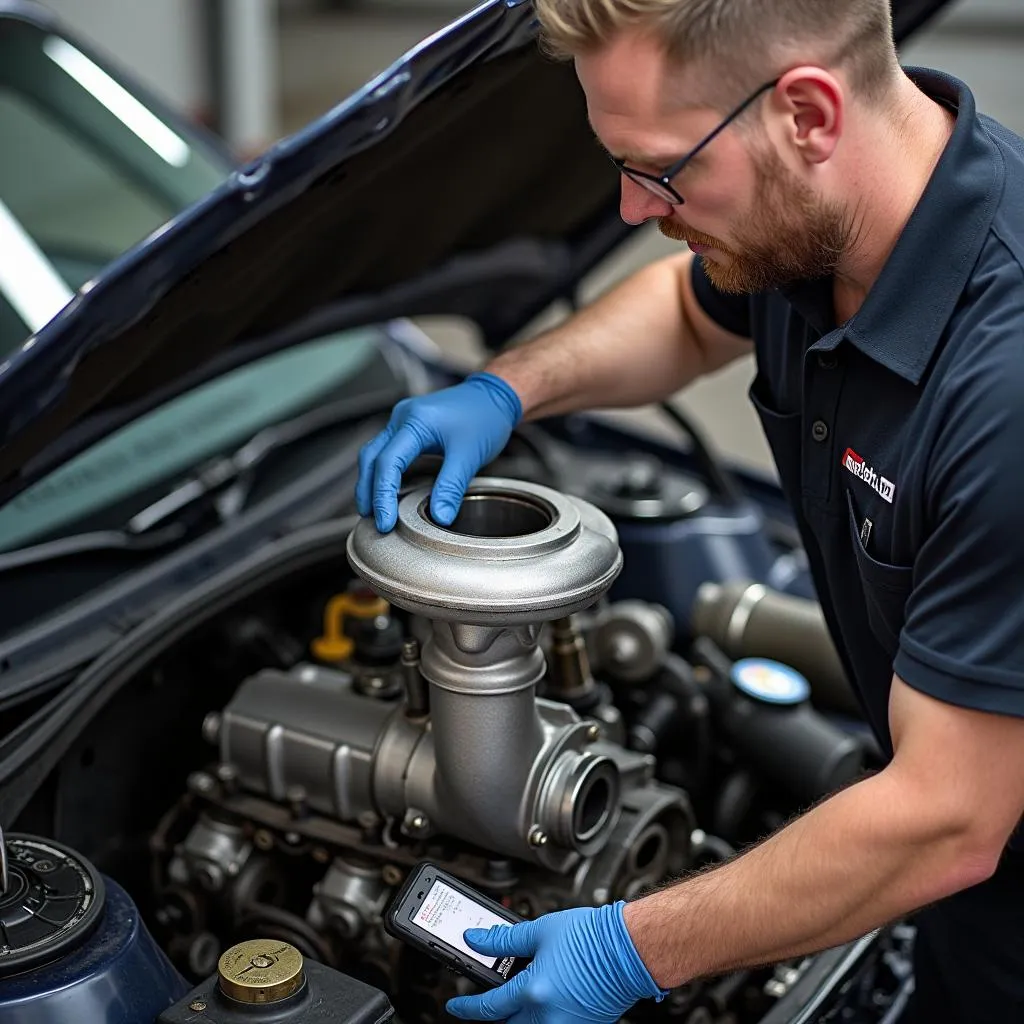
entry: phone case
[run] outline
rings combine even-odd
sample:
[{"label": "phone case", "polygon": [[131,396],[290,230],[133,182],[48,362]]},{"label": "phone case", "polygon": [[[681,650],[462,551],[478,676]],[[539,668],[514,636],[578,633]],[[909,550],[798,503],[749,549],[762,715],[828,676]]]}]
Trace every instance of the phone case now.
[{"label": "phone case", "polygon": [[429,875],[431,883],[437,878],[452,888],[460,891],[511,924],[526,920],[462,881],[428,862],[424,862],[413,868],[398,894],[394,897],[384,915],[383,922],[385,930],[394,937],[418,949],[455,971],[485,986],[492,987],[502,984],[512,976],[504,977],[495,970],[488,969],[470,958],[463,957],[443,943],[431,941],[428,933],[422,932],[402,918],[401,913],[413,889],[421,884],[421,877]]}]

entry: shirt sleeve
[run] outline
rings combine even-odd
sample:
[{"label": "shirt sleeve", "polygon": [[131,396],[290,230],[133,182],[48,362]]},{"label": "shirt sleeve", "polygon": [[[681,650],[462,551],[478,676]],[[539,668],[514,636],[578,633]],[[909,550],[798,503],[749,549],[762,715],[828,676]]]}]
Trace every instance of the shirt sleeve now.
[{"label": "shirt sleeve", "polygon": [[894,671],[910,685],[943,701],[975,709],[1024,717],[1024,468],[1021,457],[1024,446],[1024,377],[1019,340],[1004,346],[1001,356],[981,339],[971,346],[971,366],[958,371],[959,381],[949,383],[928,418],[936,424],[924,479],[923,542],[918,550]]},{"label": "shirt sleeve", "polygon": [[713,285],[705,270],[703,257],[697,256],[692,262],[692,282],[697,301],[706,314],[721,327],[741,337],[748,338],[752,336],[749,296],[727,294],[720,291]]}]

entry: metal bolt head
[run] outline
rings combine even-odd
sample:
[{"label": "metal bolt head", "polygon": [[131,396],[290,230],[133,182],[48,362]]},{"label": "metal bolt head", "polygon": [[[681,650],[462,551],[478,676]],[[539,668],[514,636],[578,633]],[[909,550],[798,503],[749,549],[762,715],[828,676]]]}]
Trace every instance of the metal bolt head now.
[{"label": "metal bolt head", "polygon": [[541,847],[547,844],[548,837],[545,831],[539,826],[534,826],[530,831],[528,835],[528,844],[534,847]]},{"label": "metal bolt head", "polygon": [[330,852],[325,847],[317,846],[312,851],[312,857],[317,863],[324,864],[330,860]]},{"label": "metal bolt head", "polygon": [[214,778],[205,772],[194,772],[188,777],[187,784],[188,788],[192,791],[199,794],[210,794],[215,788],[216,784]]},{"label": "metal bolt head", "polygon": [[401,883],[403,879],[403,872],[398,866],[391,864],[383,866],[381,873],[383,882],[390,886],[395,886]]},{"label": "metal bolt head", "polygon": [[223,763],[217,766],[216,772],[217,778],[225,787],[229,791],[234,789],[238,781],[238,770],[232,765],[227,763]]},{"label": "metal bolt head", "polygon": [[270,832],[264,829],[258,829],[253,836],[253,842],[257,849],[264,851],[270,850],[274,844],[273,837]]},{"label": "metal bolt head", "polygon": [[207,1008],[207,1004],[201,1000],[195,1000],[189,1004],[189,1009],[194,1012],[204,1012]]},{"label": "metal bolt head", "polygon": [[601,726],[595,722],[588,726],[586,734],[586,738],[588,742],[595,742],[601,738]]},{"label": "metal bolt head", "polygon": [[202,726],[202,735],[204,740],[211,745],[218,745],[222,724],[222,717],[220,713],[216,712],[210,712],[205,717]]},{"label": "metal bolt head", "polygon": [[418,831],[423,829],[426,824],[426,820],[424,816],[420,815],[414,815],[409,822],[410,827]]}]

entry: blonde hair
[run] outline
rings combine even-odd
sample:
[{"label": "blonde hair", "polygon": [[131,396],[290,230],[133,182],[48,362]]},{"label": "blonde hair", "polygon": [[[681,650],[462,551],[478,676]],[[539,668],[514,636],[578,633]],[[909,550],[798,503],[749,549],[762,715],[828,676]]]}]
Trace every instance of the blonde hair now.
[{"label": "blonde hair", "polygon": [[747,92],[785,71],[785,61],[826,62],[847,67],[851,88],[871,101],[884,100],[899,70],[889,0],[534,0],[541,27],[541,46],[550,55],[564,60],[597,49],[625,29],[640,29],[660,42],[668,59],[681,65],[701,65],[708,80],[699,102],[717,106],[734,104]]}]

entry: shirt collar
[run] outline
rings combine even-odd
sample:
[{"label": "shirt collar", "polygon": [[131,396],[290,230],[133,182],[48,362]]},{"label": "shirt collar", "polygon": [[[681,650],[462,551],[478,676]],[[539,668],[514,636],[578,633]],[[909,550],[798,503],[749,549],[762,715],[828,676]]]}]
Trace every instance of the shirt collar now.
[{"label": "shirt collar", "polygon": [[916,385],[921,380],[968,281],[992,223],[1002,189],[1005,170],[999,152],[978,117],[974,96],[965,84],[945,74],[925,69],[907,68],[907,74],[927,95],[957,110],[955,128],[925,190],[862,307],[840,332],[835,331],[832,279],[805,282],[786,289],[785,294],[812,326],[828,336],[817,348],[834,348],[843,336],[869,357]]}]

